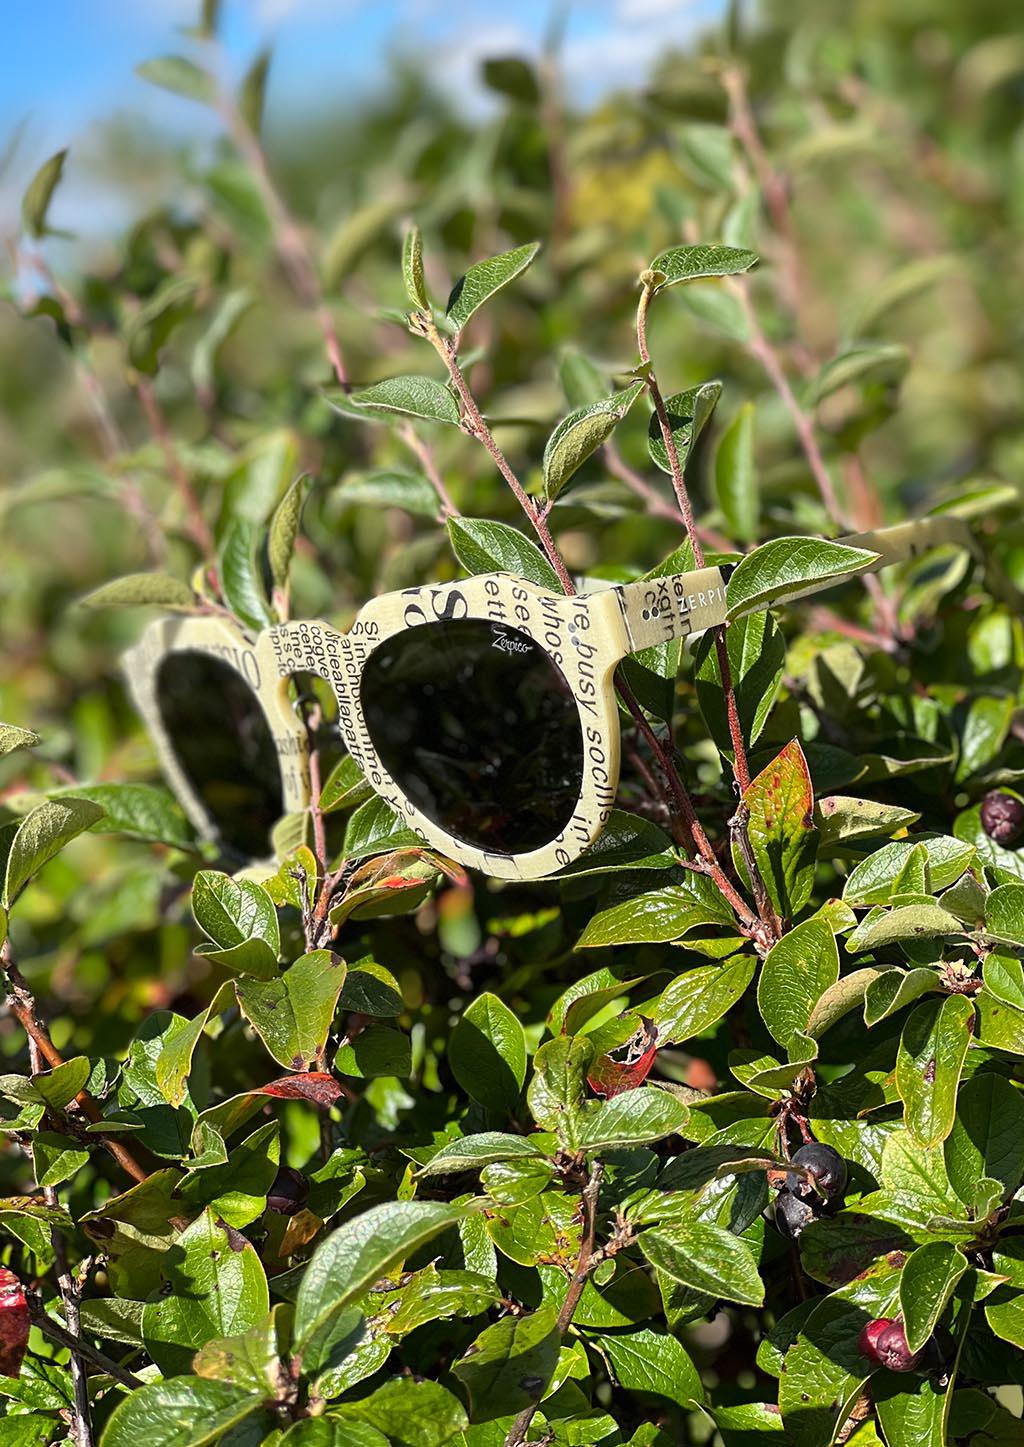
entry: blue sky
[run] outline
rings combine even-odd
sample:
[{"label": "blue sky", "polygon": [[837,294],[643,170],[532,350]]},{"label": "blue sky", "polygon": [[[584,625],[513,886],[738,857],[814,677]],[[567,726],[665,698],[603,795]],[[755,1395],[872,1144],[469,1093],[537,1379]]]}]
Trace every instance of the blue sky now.
[{"label": "blue sky", "polygon": [[[437,77],[446,77],[452,92],[479,104],[474,78],[480,59],[492,54],[538,52],[555,0],[358,0],[223,0],[223,33],[229,64],[238,71],[262,44],[273,41],[275,58],[268,104],[269,124],[284,106],[351,95],[375,86],[393,49],[418,52]],[[28,118],[21,165],[31,168],[54,150],[84,137],[94,123],[118,111],[136,110],[172,130],[193,127],[198,118],[187,104],[161,95],[133,75],[133,67],[148,56],[183,49],[177,28],[195,20],[198,0],[19,0],[4,7],[4,79],[0,92],[0,150],[15,125]],[[722,0],[580,0],[569,6],[564,55],[568,84],[584,99],[610,86],[642,80],[652,59],[669,43],[683,39],[722,8]]]}]

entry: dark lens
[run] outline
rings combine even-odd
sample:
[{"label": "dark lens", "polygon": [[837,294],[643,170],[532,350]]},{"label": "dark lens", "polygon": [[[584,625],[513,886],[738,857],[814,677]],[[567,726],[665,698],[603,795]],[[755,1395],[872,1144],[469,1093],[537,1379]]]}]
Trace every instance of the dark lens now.
[{"label": "dark lens", "polygon": [[493,853],[511,854],[531,851],[553,840],[570,821],[581,791],[583,771],[582,733],[576,701],[561,671],[546,652],[521,631],[475,618],[415,626],[389,638],[370,655],[361,679],[361,699],[368,730],[385,768],[422,813],[460,840]]},{"label": "dark lens", "polygon": [[282,789],[277,753],[267,722],[253,691],[234,669],[209,654],[185,651],[168,654],[158,667],[157,696],[163,723],[179,763],[216,826],[223,844],[246,857],[262,854],[267,846],[269,832],[283,812]]}]

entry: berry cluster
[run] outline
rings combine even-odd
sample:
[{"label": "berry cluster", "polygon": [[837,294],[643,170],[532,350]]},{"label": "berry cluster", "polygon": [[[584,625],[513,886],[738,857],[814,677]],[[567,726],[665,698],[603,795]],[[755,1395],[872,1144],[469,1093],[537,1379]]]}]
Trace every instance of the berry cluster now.
[{"label": "berry cluster", "polygon": [[923,1351],[912,1352],[908,1344],[903,1323],[897,1319],[879,1318],[868,1323],[863,1329],[858,1340],[859,1351],[871,1363],[895,1372],[907,1372],[913,1370],[920,1360]]},{"label": "berry cluster", "polygon": [[809,1142],[798,1149],[791,1158],[791,1165],[803,1167],[803,1173],[790,1172],[776,1195],[774,1221],[784,1235],[797,1238],[806,1226],[827,1207],[832,1207],[842,1199],[848,1177],[846,1162],[832,1147],[818,1142]]}]

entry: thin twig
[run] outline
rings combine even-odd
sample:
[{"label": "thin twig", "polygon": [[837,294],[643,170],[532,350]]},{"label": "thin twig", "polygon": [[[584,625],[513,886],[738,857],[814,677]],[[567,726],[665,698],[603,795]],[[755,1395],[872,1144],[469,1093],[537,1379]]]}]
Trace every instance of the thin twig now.
[{"label": "thin twig", "polygon": [[191,483],[188,473],[179,456],[167,420],[159,403],[151,377],[138,373],[133,384],[151,431],[161,450],[168,474],[185,508],[188,532],[204,557],[210,557],[215,551],[215,539]]},{"label": "thin twig", "polygon": [[[581,1196],[583,1219],[583,1229],[580,1249],[566,1295],[556,1321],[556,1329],[560,1335],[564,1335],[571,1323],[590,1274],[601,1258],[595,1250],[598,1199],[604,1171],[603,1163],[596,1159],[591,1166],[590,1174]],[[535,1401],[517,1415],[505,1439],[504,1447],[522,1447],[540,1403]]]},{"label": "thin twig", "polygon": [[[685,529],[685,524],[678,510],[665,500],[651,484],[625,461],[612,438],[604,444],[602,451],[608,471],[644,502],[649,513]],[[698,522],[697,530],[702,542],[709,547],[722,552],[733,552],[733,544],[721,534]]]},{"label": "thin twig", "polygon": [[[37,1049],[42,1061],[53,1070],[64,1063],[63,1057],[53,1044],[45,1024],[39,1015],[35,999],[13,958],[9,938],[0,947],[0,966],[8,981],[7,1007],[25,1030],[31,1045]],[[148,1173],[139,1163],[128,1149],[115,1139],[104,1135],[100,1137],[102,1143],[126,1173],[138,1183],[148,1179]],[[78,1107],[90,1122],[99,1123],[103,1117],[98,1105],[86,1091],[81,1091],[76,1100]]]},{"label": "thin twig", "polygon": [[143,1381],[79,1335],[67,1331],[51,1318],[39,1300],[30,1294],[27,1299],[31,1319],[43,1335],[72,1353],[72,1360],[77,1356],[130,1390],[135,1390],[144,1385]]}]

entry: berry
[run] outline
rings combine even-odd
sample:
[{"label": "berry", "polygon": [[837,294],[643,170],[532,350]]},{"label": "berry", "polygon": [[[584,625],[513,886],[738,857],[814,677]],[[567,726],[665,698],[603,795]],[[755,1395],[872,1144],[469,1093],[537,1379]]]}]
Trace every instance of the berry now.
[{"label": "berry", "polygon": [[[828,1200],[833,1200],[842,1195],[846,1188],[848,1173],[846,1162],[832,1147],[818,1142],[810,1142],[800,1147],[792,1156],[792,1163],[802,1167],[809,1172]],[[809,1182],[797,1179],[790,1187],[795,1193],[806,1196],[816,1194]]]},{"label": "berry", "polygon": [[285,1166],[280,1168],[267,1195],[267,1206],[270,1210],[279,1214],[291,1216],[301,1210],[309,1196],[309,1182],[301,1172],[293,1168]]},{"label": "berry", "polygon": [[1024,830],[1024,804],[1013,796],[994,790],[985,796],[980,808],[980,819],[986,835],[1000,845],[1008,847],[1016,843]]},{"label": "berry", "polygon": [[922,1355],[921,1351],[911,1352],[906,1337],[903,1323],[898,1320],[882,1318],[873,1320],[866,1325],[859,1336],[858,1345],[862,1355],[875,1364],[897,1372],[907,1372],[914,1368]]},{"label": "berry", "polygon": [[794,1238],[798,1237],[806,1226],[813,1220],[815,1214],[812,1204],[796,1195],[787,1187],[782,1187],[776,1198],[774,1217],[775,1223],[782,1234]]}]

